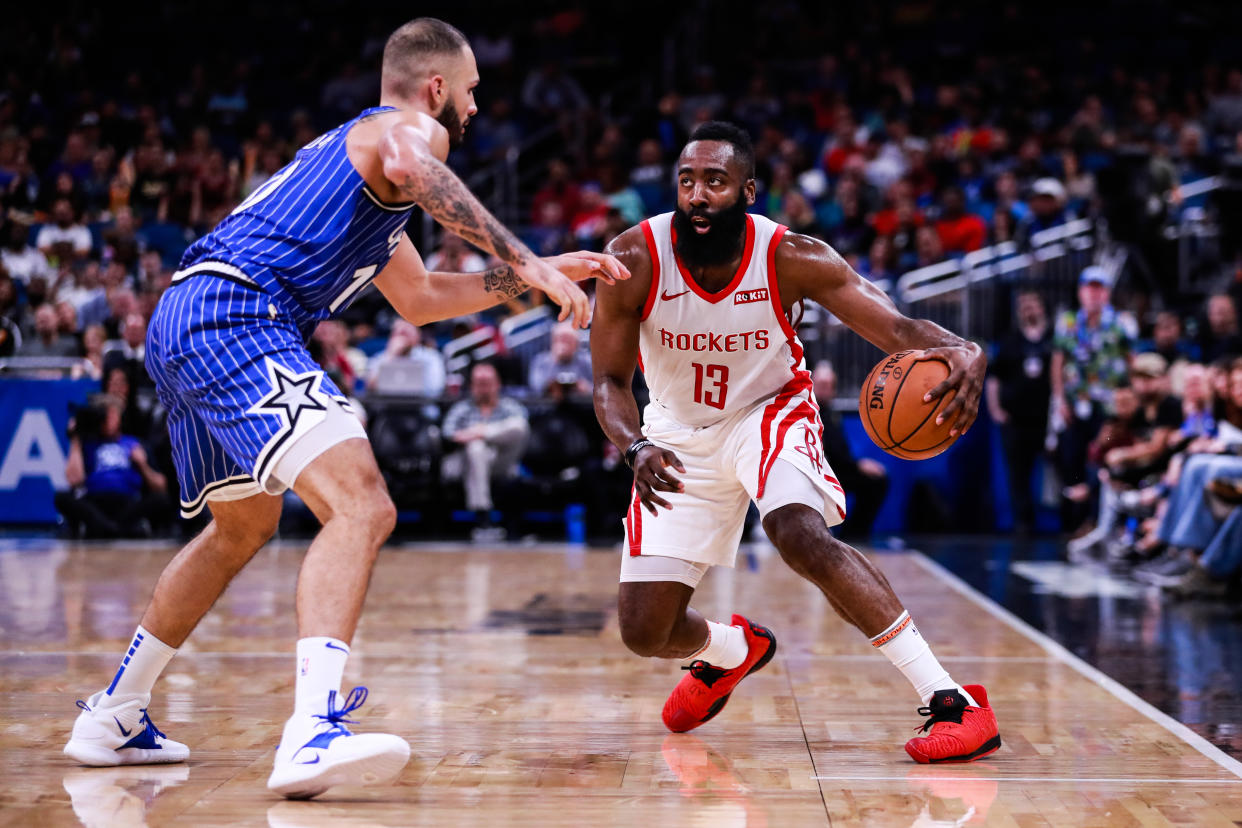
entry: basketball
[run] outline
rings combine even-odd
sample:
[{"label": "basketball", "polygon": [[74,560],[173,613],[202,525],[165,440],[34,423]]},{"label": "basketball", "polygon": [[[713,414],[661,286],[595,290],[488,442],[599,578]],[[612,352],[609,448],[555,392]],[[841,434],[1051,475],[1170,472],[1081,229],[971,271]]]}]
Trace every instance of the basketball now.
[{"label": "basketball", "polygon": [[904,459],[917,460],[936,456],[953,444],[959,435],[951,436],[952,420],[936,425],[936,416],[955,398],[954,390],[931,402],[924,402],[923,396],[949,375],[949,365],[940,359],[916,361],[917,351],[903,351],[884,357],[870,372],[860,391],[859,409],[862,422],[869,437],[885,452]]}]

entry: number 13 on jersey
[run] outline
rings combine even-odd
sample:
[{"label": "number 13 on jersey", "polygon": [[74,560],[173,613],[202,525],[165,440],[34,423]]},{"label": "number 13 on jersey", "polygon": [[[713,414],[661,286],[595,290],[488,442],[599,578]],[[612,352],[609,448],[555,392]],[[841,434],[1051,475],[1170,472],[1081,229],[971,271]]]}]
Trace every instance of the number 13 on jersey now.
[{"label": "number 13 on jersey", "polygon": [[694,402],[723,410],[725,408],[729,373],[728,366],[716,364],[703,365],[698,363],[691,363],[695,373]]}]

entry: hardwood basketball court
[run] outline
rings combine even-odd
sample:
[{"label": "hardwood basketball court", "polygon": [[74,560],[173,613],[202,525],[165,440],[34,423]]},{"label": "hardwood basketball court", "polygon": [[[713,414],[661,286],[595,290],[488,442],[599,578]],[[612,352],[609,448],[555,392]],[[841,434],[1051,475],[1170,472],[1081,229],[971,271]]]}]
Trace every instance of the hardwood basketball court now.
[{"label": "hardwood basketball court", "polygon": [[910,686],[864,638],[837,618],[817,591],[759,548],[740,555],[738,571],[715,570],[704,580],[696,606],[711,618],[741,612],[774,629],[780,648],[771,666],[742,683],[721,717],[690,734],[671,735],[660,723],[660,708],[679,675],[676,662],[638,659],[621,645],[614,617],[618,552],[559,546],[496,548],[427,545],[388,548],[379,561],[345,680],[371,688],[357,729],[396,732],[411,741],[414,756],[395,787],[336,790],[311,803],[284,802],[263,787],[292,696],[293,586],[304,543],[273,543],[244,571],[165,672],[150,710],[158,726],[192,750],[188,765],[97,769],[80,768],[60,752],[77,711],[73,703],[105,685],[164,564],[175,551],[171,545],[97,545],[31,541],[0,544],[0,702],[5,726],[0,741],[0,823],[7,825],[444,825],[615,826],[990,825],[1242,825],[1242,765],[1046,639],[918,553],[881,554],[878,561],[954,678],[986,685],[999,719],[1004,746],[990,758],[970,765],[918,766],[901,749],[920,721]]}]

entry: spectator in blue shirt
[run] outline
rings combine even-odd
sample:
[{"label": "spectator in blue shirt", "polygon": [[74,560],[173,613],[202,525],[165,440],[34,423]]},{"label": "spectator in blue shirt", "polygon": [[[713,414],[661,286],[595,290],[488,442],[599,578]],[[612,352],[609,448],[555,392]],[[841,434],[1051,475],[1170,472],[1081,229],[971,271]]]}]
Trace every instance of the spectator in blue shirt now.
[{"label": "spectator in blue shirt", "polygon": [[65,474],[71,489],[56,494],[54,502],[75,536],[110,538],[150,536],[153,525],[161,525],[169,514],[166,477],[150,465],[146,451],[138,439],[121,432],[123,401],[109,395],[101,395],[79,411],[73,422]]}]

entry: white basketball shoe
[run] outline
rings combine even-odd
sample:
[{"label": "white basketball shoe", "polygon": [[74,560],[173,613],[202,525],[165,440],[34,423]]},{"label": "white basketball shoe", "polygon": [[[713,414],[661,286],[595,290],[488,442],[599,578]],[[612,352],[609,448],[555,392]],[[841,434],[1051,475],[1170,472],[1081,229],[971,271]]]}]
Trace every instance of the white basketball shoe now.
[{"label": "white basketball shoe", "polygon": [[268,788],[292,799],[311,798],[337,785],[380,785],[394,780],[409,760],[410,746],[403,738],[387,734],[353,734],[343,724],[355,722],[345,717],[365,702],[369,691],[362,686],[353,688],[342,707],[336,709],[336,692],[329,692],[326,715],[295,713],[287,722],[276,754],[273,771],[267,783]]},{"label": "white basketball shoe", "polygon": [[78,700],[77,705],[82,711],[75,722],[71,737],[62,752],[85,765],[100,767],[109,766],[177,763],[185,761],[189,755],[188,746],[167,738],[152,722],[147,712],[150,694],[107,695],[105,691],[100,691],[84,702]]}]

